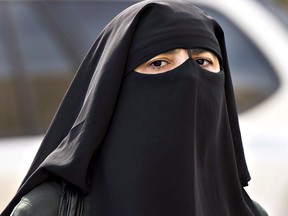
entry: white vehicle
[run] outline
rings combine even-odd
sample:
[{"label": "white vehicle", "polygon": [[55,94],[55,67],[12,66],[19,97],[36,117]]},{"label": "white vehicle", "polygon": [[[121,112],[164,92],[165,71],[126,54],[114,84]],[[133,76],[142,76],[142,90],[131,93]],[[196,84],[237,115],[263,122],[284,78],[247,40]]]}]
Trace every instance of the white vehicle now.
[{"label": "white vehicle", "polygon": [[[227,46],[232,76],[236,95],[243,141],[248,166],[252,179],[247,190],[250,196],[262,205],[271,216],[286,216],[288,211],[288,97],[288,63],[287,59],[288,47],[288,28],[279,17],[264,4],[258,1],[248,0],[195,0],[195,4],[219,21],[225,32]],[[67,1],[56,6],[51,3],[44,4],[52,17],[57,19],[58,28],[69,25],[73,12],[77,11],[81,16],[72,24],[82,26],[81,37],[77,37],[75,30],[69,27],[65,28],[66,33],[74,46],[75,50],[79,50],[78,56],[83,56],[103,26],[116,14],[124,8],[130,5],[136,1],[93,1],[83,2]],[[42,136],[0,139],[0,213],[13,196],[27,171],[41,142]],[[29,11],[30,6],[27,2],[14,11],[22,12]],[[66,9],[71,14],[65,18],[57,14],[57,10],[64,14]],[[53,59],[47,59],[46,65],[54,65]],[[34,3],[34,9],[43,9],[43,4],[40,6]],[[56,66],[59,70],[65,66],[57,63]],[[32,40],[37,44],[37,33]],[[95,20],[100,21],[95,28]]]}]

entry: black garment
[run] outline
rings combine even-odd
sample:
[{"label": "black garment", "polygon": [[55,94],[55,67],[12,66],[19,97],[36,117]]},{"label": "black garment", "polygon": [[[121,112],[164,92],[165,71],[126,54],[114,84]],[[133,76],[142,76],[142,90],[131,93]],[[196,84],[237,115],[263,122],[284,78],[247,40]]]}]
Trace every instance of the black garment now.
[{"label": "black garment", "polygon": [[[174,70],[165,73],[148,75],[132,72],[123,80],[123,86],[109,131],[95,162],[93,179],[97,182],[93,188],[92,199],[96,203],[91,207],[97,215],[179,215],[183,216],[202,215],[226,215],[251,215],[249,209],[241,207],[246,204],[242,198],[243,192],[238,177],[236,161],[234,159],[232,141],[229,131],[229,121],[225,104],[224,83],[224,72],[212,73],[204,70],[192,60],[188,60]],[[229,200],[235,200],[230,204]]]},{"label": "black garment", "polygon": [[[119,14],[101,33],[84,60],[71,85],[47,133],[32,165],[17,194],[1,216],[7,216],[23,195],[42,182],[55,177],[60,177],[81,189],[84,193],[90,196],[91,215],[108,216],[120,215],[131,216],[176,216],[209,216],[213,215],[226,216],[255,216],[260,214],[243,188],[250,179],[244,156],[226,51],[223,32],[218,23],[185,0],[148,1],[138,3]],[[203,69],[190,59],[173,70],[162,74],[150,75],[139,74],[133,71],[135,67],[156,55],[175,48],[203,48],[213,51],[221,58],[223,70],[215,75]]]}]

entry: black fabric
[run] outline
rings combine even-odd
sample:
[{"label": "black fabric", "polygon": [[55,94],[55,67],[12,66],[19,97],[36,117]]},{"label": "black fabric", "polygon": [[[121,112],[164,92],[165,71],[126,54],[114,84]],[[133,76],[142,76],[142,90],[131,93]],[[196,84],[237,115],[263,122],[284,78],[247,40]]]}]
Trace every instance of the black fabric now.
[{"label": "black fabric", "polygon": [[[125,10],[109,23],[96,40],[80,67],[47,133],[28,173],[16,195],[2,215],[7,216],[23,195],[42,182],[55,176],[59,177],[81,189],[83,193],[90,196],[91,215],[107,216],[120,215],[126,216],[145,215],[149,216],[190,215],[209,216],[213,215],[230,216],[260,215],[244,189],[250,179],[244,156],[236,109],[223,32],[218,23],[187,1],[176,0],[148,0],[139,3]],[[221,58],[223,70],[215,74],[204,70],[190,59],[175,69],[166,73],[153,75],[144,75],[133,71],[134,67],[158,54],[175,48],[203,48],[213,51]]]},{"label": "black fabric", "polygon": [[63,181],[61,181],[62,185],[62,190],[60,196],[59,207],[57,216],[83,216],[84,210],[84,199],[83,195],[79,189],[74,186],[70,185]]},{"label": "black fabric", "polygon": [[[102,148],[95,162],[93,179],[97,180],[92,193],[92,200],[96,200],[93,209],[94,215],[179,215],[183,216],[194,215],[219,215],[251,215],[249,208],[243,208],[245,202],[242,197],[242,189],[238,176],[231,137],[229,131],[229,121],[225,104],[224,83],[224,72],[216,73],[207,72],[199,66],[192,60],[187,60],[184,64],[173,70],[165,73],[148,75],[133,72],[128,75],[123,82],[123,86],[115,112],[111,126]],[[233,205],[229,204],[230,200],[234,200]],[[226,187],[234,188],[227,191]]]}]

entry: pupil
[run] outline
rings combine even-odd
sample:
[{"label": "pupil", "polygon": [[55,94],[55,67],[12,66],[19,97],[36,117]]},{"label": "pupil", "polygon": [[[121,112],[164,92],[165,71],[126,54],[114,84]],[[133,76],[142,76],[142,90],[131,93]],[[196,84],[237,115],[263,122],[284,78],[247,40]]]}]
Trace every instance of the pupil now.
[{"label": "pupil", "polygon": [[204,63],[204,59],[198,59],[196,62],[201,65],[205,64]]},{"label": "pupil", "polygon": [[161,66],[161,61],[159,59],[158,61],[154,61],[153,64],[153,65],[157,67]]}]

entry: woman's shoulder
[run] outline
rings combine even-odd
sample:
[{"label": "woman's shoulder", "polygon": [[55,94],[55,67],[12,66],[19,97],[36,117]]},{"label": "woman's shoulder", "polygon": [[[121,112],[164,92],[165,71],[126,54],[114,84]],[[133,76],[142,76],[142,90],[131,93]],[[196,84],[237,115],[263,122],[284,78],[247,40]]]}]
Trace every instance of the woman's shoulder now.
[{"label": "woman's shoulder", "polygon": [[24,216],[28,215],[51,216],[57,216],[59,205],[61,190],[61,185],[55,181],[49,181],[43,183],[36,187],[24,196],[21,200],[15,207],[12,213],[11,212],[11,216]]},{"label": "woman's shoulder", "polygon": [[[59,212],[60,203],[62,203],[63,199],[68,198],[63,195],[71,194],[72,187],[70,184],[68,187],[63,187],[63,181],[48,181],[43,183],[36,187],[24,196],[21,200],[15,207],[10,216],[29,216],[33,215],[42,216],[57,216]],[[81,215],[85,216],[89,214],[89,196],[84,196],[77,194],[85,199],[80,199],[83,203],[83,213],[81,210]],[[76,210],[72,206],[72,211]],[[66,212],[65,215],[71,215]],[[68,194],[67,191],[71,191]],[[66,188],[66,192],[64,189]]]},{"label": "woman's shoulder", "polygon": [[268,216],[268,214],[265,210],[260,204],[253,200],[253,202],[255,206],[258,210],[261,215],[262,216]]}]

